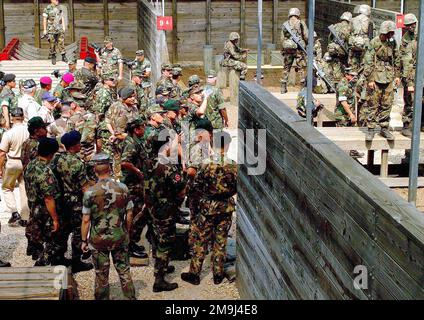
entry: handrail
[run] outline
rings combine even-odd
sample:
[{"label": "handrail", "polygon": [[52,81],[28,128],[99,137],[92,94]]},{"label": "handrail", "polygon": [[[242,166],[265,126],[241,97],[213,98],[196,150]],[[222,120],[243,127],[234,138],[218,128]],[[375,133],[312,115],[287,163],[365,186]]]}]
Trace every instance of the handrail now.
[{"label": "handrail", "polygon": [[9,60],[11,60],[12,57],[19,44],[19,39],[17,38],[12,38],[4,49],[1,51],[0,56],[0,61]]}]

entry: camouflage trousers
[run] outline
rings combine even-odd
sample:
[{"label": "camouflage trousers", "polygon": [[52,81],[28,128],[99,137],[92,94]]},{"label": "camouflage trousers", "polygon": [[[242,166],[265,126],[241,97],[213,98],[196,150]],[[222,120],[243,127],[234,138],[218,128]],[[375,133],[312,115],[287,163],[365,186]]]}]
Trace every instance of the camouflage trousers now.
[{"label": "camouflage trousers", "polygon": [[224,272],[224,265],[226,257],[226,247],[229,229],[230,229],[232,221],[232,213],[226,213],[224,214],[220,214],[208,216],[200,214],[196,220],[192,224],[191,232],[193,241],[191,250],[192,254],[190,266],[190,273],[199,275],[201,272],[203,263],[205,258],[209,243],[212,242],[212,257],[211,255],[212,270],[214,275],[222,275]]},{"label": "camouflage trousers", "polygon": [[402,120],[405,127],[410,127],[413,119],[413,92],[408,92],[408,85],[405,79],[402,79],[403,91],[404,107],[403,109]]},{"label": "camouflage trousers", "polygon": [[348,64],[349,67],[353,68],[354,71],[359,72],[360,70],[363,66],[363,60],[365,55],[365,51],[363,52],[359,52],[349,51]]},{"label": "camouflage trousers", "polygon": [[166,199],[162,202],[156,203],[151,207],[149,209],[151,216],[154,236],[154,240],[156,247],[156,255],[154,269],[155,276],[162,276],[164,275],[169,263],[170,252],[175,241],[176,233],[176,222],[175,218],[178,205],[169,201],[171,199]]},{"label": "camouflage trousers", "polygon": [[130,271],[128,247],[124,246],[113,250],[100,251],[92,248],[92,258],[95,271],[95,300],[109,300],[110,298],[109,276],[110,266],[110,254],[112,257],[113,263],[120,279],[121,287],[125,298],[129,300],[136,300],[135,290]]},{"label": "camouflage trousers", "polygon": [[328,62],[329,67],[331,71],[331,76],[330,74],[328,75],[335,84],[335,85],[340,82],[343,77],[344,64],[343,63],[339,58],[335,57],[333,57],[331,61]]},{"label": "camouflage trousers", "polygon": [[224,63],[227,68],[233,69],[240,72],[240,76],[244,78],[246,75],[248,70],[247,65],[247,64],[241,61],[230,59]]},{"label": "camouflage trousers", "polygon": [[65,46],[65,34],[63,33],[54,34],[50,33],[47,38],[49,43],[49,58],[56,54],[57,50],[60,54],[64,54],[66,53]]},{"label": "camouflage trousers", "polygon": [[367,127],[368,118],[370,110],[369,109],[369,100],[372,94],[372,91],[367,88],[367,84],[366,79],[362,78],[361,77],[356,86],[355,93],[357,99],[358,118],[358,122],[357,122],[359,127]]},{"label": "camouflage trousers", "polygon": [[133,213],[134,216],[130,233],[130,241],[135,243],[139,242],[144,228],[147,224],[147,217],[148,213],[144,206],[144,202],[143,187],[133,186],[127,184],[130,193],[130,197],[134,204]]},{"label": "camouflage trousers", "polygon": [[72,234],[71,240],[72,252],[72,259],[79,261],[83,253],[81,249],[82,242],[81,233],[82,213],[82,209],[79,205],[69,204],[65,204],[66,212],[66,217],[68,221],[67,224],[68,228],[67,229],[67,235]]},{"label": "camouflage trousers", "polygon": [[40,206],[31,206],[30,211],[30,217],[25,230],[25,235],[28,241],[28,246],[33,249],[42,251],[41,252],[38,260],[45,265],[50,265],[52,261],[55,257],[63,257],[63,256],[67,249],[67,237],[68,235],[66,222],[60,219],[59,224],[60,226],[58,231],[54,233],[52,231],[53,222],[47,210]]},{"label": "camouflage trousers", "polygon": [[306,58],[304,54],[300,53],[293,54],[285,53],[283,55],[283,68],[281,80],[282,83],[288,83],[288,81],[291,69],[294,68],[297,74],[298,73],[301,80],[305,77],[305,72],[307,64]]},{"label": "camouflage trousers", "polygon": [[369,108],[368,121],[367,125],[369,129],[375,129],[378,124],[382,128],[388,128],[390,121],[390,115],[394,98],[394,90],[393,81],[387,84],[376,83],[375,89],[371,93],[369,100]]}]

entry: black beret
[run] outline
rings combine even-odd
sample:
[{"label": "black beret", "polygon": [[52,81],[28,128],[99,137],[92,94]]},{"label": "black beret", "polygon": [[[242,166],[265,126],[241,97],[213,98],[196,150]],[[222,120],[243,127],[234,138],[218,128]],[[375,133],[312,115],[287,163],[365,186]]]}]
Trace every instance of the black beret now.
[{"label": "black beret", "polygon": [[201,118],[195,121],[195,129],[203,129],[208,131],[211,132],[213,131],[213,126],[209,119],[205,118]]},{"label": "black beret", "polygon": [[59,150],[59,146],[58,142],[54,139],[45,137],[46,138],[42,138],[39,140],[38,149],[38,154],[41,156],[48,156],[55,153]]},{"label": "black beret", "polygon": [[61,143],[67,148],[71,147],[80,143],[81,139],[81,135],[78,131],[74,130],[64,134],[61,139]]},{"label": "black beret", "polygon": [[13,81],[17,78],[16,77],[14,74],[6,74],[3,76],[3,80],[5,83]]},{"label": "black beret", "polygon": [[25,89],[29,89],[35,87],[37,86],[35,85],[37,85],[33,79],[27,79],[29,80],[25,80],[23,84],[23,86]]},{"label": "black beret", "polygon": [[122,99],[125,100],[132,96],[133,95],[135,91],[132,88],[128,87],[123,87],[125,88],[121,89],[119,94]]},{"label": "black beret", "polygon": [[95,58],[91,57],[86,57],[84,60],[84,61],[89,63],[96,64],[97,62],[97,60]]}]

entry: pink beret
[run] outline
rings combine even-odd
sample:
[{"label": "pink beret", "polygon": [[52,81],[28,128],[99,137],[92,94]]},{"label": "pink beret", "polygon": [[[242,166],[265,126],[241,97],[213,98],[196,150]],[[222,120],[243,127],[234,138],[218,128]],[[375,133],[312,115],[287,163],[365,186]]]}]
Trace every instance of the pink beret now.
[{"label": "pink beret", "polygon": [[46,76],[47,77],[41,77],[40,79],[40,83],[46,85],[52,84],[52,80],[51,78]]},{"label": "pink beret", "polygon": [[67,83],[69,84],[70,83],[74,81],[74,77],[72,73],[66,73],[62,76],[62,80]]}]

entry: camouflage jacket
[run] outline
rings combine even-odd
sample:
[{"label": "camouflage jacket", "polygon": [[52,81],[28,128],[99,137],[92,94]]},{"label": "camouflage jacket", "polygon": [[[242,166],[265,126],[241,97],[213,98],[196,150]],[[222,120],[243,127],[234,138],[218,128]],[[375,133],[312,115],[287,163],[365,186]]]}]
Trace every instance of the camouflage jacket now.
[{"label": "camouflage jacket", "polygon": [[84,159],[91,153],[94,151],[97,134],[97,123],[96,116],[92,113],[86,110],[82,110],[75,113],[69,118],[67,125],[68,125],[68,132],[72,130],[76,130],[80,132],[81,136],[82,155]]},{"label": "camouflage jacket", "polygon": [[50,134],[55,138],[57,138],[60,142],[60,139],[64,134],[68,132],[68,124],[69,118],[61,117],[57,119],[52,123],[50,124],[49,129]]},{"label": "camouflage jacket", "polygon": [[123,102],[119,100],[112,104],[106,113],[105,118],[105,123],[110,124],[116,133],[121,133],[125,132],[126,126],[127,124],[137,118],[139,113],[138,109],[135,105],[133,106],[126,106]]},{"label": "camouflage jacket", "polygon": [[146,110],[147,102],[145,98],[145,93],[141,85],[138,85],[134,83],[132,83],[128,86],[131,88],[135,91],[137,100],[137,105],[140,112],[144,112]]},{"label": "camouflage jacket", "polygon": [[214,129],[223,129],[224,126],[222,117],[219,110],[225,109],[224,102],[224,98],[221,89],[215,86],[207,85],[205,87],[205,91],[211,90],[212,92],[208,97],[207,106],[205,114],[207,118],[211,121]]},{"label": "camouflage jacket", "polygon": [[51,168],[57,179],[63,195],[64,203],[74,206],[81,207],[83,198],[83,188],[89,181],[87,175],[87,171],[85,163],[80,158],[78,155],[67,152],[60,153],[57,153],[50,164]]},{"label": "camouflage jacket", "polygon": [[[347,46],[349,38],[351,31],[351,26],[349,22],[345,21],[341,21],[341,22],[334,24],[334,28],[338,37],[343,41],[344,41]],[[329,43],[336,43],[333,35],[330,32],[328,44]]]},{"label": "camouflage jacket", "polygon": [[45,8],[43,13],[43,17],[47,18],[47,32],[50,33],[54,34],[63,33],[62,21],[63,13],[61,6],[57,6],[50,4]]},{"label": "camouflage jacket", "polygon": [[122,54],[121,54],[120,50],[114,47],[112,50],[103,49],[100,57],[101,61],[101,72],[102,74],[109,73],[114,73],[117,77],[119,74],[119,64],[123,62]]},{"label": "camouflage jacket", "polygon": [[21,156],[21,160],[23,167],[24,170],[28,164],[37,157],[38,149],[38,140],[34,138],[31,137],[25,141],[22,146]]},{"label": "camouflage jacket", "polygon": [[170,91],[172,90],[174,86],[171,79],[167,78],[162,76],[158,81],[156,84],[156,88],[157,88],[161,87],[166,88]]},{"label": "camouflage jacket", "polygon": [[81,91],[83,92],[82,93],[87,95],[91,95],[95,87],[99,80],[95,72],[88,69],[84,67],[82,67],[82,68],[76,71],[74,77],[75,75],[75,81],[81,83],[85,86],[85,89]]},{"label": "camouflage jacket", "polygon": [[234,61],[238,61],[243,60],[247,58],[247,54],[243,49],[236,45],[232,42],[232,41],[228,40],[225,43],[224,48],[224,52],[223,54],[224,58],[223,62],[223,66],[227,66],[228,62]]},{"label": "camouflage jacket", "polygon": [[103,86],[97,91],[96,98],[91,111],[97,116],[101,115],[102,117],[100,118],[103,118],[105,114],[108,110],[109,108],[116,99],[116,97],[115,92],[111,89]]},{"label": "camouflage jacket", "polygon": [[48,92],[49,91],[42,88],[38,88],[36,91],[35,96],[34,94],[34,99],[36,100],[38,104],[42,105],[42,97],[44,93]]},{"label": "camouflage jacket", "polygon": [[[141,62],[137,60],[134,61],[135,63],[133,67],[132,66],[132,70],[136,70],[140,71],[144,73],[146,71],[151,71],[151,65],[150,61],[146,58],[143,58],[145,59]],[[151,81],[150,77],[143,77],[143,83],[151,83]]]},{"label": "camouflage jacket", "polygon": [[364,75],[367,79],[368,82],[375,82],[385,84],[392,82],[396,77],[400,77],[400,61],[398,58],[398,53],[395,40],[382,42],[378,36],[371,40],[368,50],[365,55],[364,62],[365,63],[364,70]]},{"label": "camouflage jacket", "polygon": [[417,61],[417,42],[418,41],[414,40],[407,46],[401,58],[402,63],[403,67],[402,73],[402,77],[406,83],[407,86],[410,87],[415,86],[415,77]]},{"label": "camouflage jacket", "polygon": [[83,214],[90,216],[91,223],[90,236],[90,243],[95,249],[100,251],[109,250],[113,250],[128,245],[129,241],[128,232],[126,228],[126,211],[133,209],[133,203],[129,197],[129,190],[125,185],[111,178],[106,178],[98,181],[95,185],[91,187],[84,193],[83,202]]},{"label": "camouflage jacket", "polygon": [[315,59],[320,60],[321,60],[323,56],[322,51],[322,46],[321,41],[322,40],[318,39],[314,42],[314,49],[313,47],[314,53],[314,55]]},{"label": "camouflage jacket", "polygon": [[[28,164],[24,171],[25,186],[29,205],[33,213],[37,207],[42,209],[43,213],[48,213],[44,200],[46,196],[52,196],[55,200],[59,200],[61,194],[58,182],[48,163],[44,160],[37,157]],[[57,210],[58,215],[61,210]]]},{"label": "camouflage jacket", "polygon": [[[1,106],[0,107],[5,106],[7,106],[9,111],[13,110],[17,105],[17,102],[15,106],[14,103],[15,99],[15,95],[12,89],[11,89],[7,86],[5,86],[2,90],[0,96],[0,102]],[[2,112],[2,108],[0,108],[0,115]]]},{"label": "camouflage jacket", "polygon": [[367,16],[363,14],[359,14],[359,15],[353,18],[352,19],[350,24],[351,26],[351,36],[361,36],[365,38],[372,38],[372,31],[374,30],[370,30],[371,23],[371,19]]},{"label": "camouflage jacket", "polygon": [[171,99],[181,99],[182,95],[183,95],[183,91],[181,87],[177,84],[173,84],[173,86],[170,92],[170,95],[169,95]]},{"label": "camouflage jacket", "polygon": [[[294,33],[302,39],[302,43],[301,43],[306,49],[306,46],[308,42],[308,28],[305,22],[295,17],[293,17],[287,21],[291,28]],[[280,39],[283,45],[283,48],[286,47],[285,42],[290,41],[294,43],[289,32],[286,29],[283,23]]]},{"label": "camouflage jacket", "polygon": [[199,200],[200,208],[200,212],[203,216],[230,213],[235,212],[235,202],[233,198],[237,191],[237,164],[233,161],[225,157],[219,155],[215,155],[203,162],[198,171],[195,178],[193,188],[201,193],[201,197]]},{"label": "camouflage jacket", "polygon": [[[417,34],[409,31],[406,31],[403,36],[402,39],[401,44],[399,48],[399,54],[398,59],[400,60],[399,64],[401,69],[403,79],[404,77],[405,79],[404,74],[405,68],[409,69],[408,68],[408,66],[403,64],[404,60],[403,58],[408,52],[408,46],[415,41],[417,41]],[[411,49],[410,47],[409,50]]]},{"label": "camouflage jacket", "polygon": [[66,90],[59,82],[54,90],[53,95],[59,99],[63,101],[64,100],[69,97],[69,94],[67,90]]},{"label": "camouflage jacket", "polygon": [[350,120],[350,118],[342,106],[342,102],[345,101],[349,104],[352,113],[355,113],[355,82],[350,82],[344,77],[339,83],[337,87],[337,103],[335,111],[335,120]]},{"label": "camouflage jacket", "polygon": [[[124,141],[124,145],[123,150],[121,157],[121,162],[127,162],[131,163],[138,169],[143,172],[147,171],[146,170],[145,165],[146,165],[147,155],[142,139],[135,136],[130,136],[128,135]],[[129,187],[134,185],[138,185],[141,183],[140,179],[131,172],[126,170],[122,169],[122,182]]]}]

